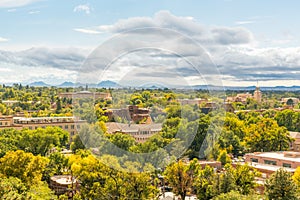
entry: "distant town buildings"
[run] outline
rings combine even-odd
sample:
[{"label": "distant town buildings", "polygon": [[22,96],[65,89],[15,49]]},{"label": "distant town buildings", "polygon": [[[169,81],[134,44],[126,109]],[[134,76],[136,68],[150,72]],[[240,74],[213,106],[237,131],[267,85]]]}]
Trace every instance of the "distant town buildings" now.
[{"label": "distant town buildings", "polygon": [[177,99],[177,103],[178,102],[182,105],[200,105],[200,104],[208,102],[208,100],[206,99],[197,98],[193,99]]},{"label": "distant town buildings", "polygon": [[81,91],[79,92],[74,92],[60,93],[58,96],[61,98],[90,98],[99,99],[97,98],[111,100],[112,98],[110,93],[108,92],[95,92],[85,91]]},{"label": "distant town buildings", "polygon": [[286,98],[282,98],[281,101],[281,102],[286,105],[292,105],[290,106],[294,105],[297,105],[299,103],[299,99],[294,97],[290,97]]},{"label": "distant town buildings", "polygon": [[226,102],[240,102],[244,104],[248,103],[247,102],[247,99],[253,99],[260,103],[262,102],[262,92],[261,92],[259,87],[257,86],[253,94],[253,95],[247,92],[248,93],[240,93],[235,96],[231,96],[227,97]]},{"label": "distant town buildings", "polygon": [[161,123],[143,124],[118,123],[114,122],[108,122],[110,123],[106,123],[107,131],[108,133],[113,134],[118,133],[122,133],[130,135],[134,137],[137,142],[142,143],[146,141],[148,139],[155,134],[159,133],[162,129],[162,125]]}]

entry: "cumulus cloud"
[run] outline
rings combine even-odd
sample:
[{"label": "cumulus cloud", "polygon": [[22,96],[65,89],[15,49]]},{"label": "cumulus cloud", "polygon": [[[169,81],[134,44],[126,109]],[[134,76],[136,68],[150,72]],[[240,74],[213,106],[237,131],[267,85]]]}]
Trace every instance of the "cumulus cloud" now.
[{"label": "cumulus cloud", "polygon": [[[213,80],[218,78],[216,71],[220,71],[224,84],[241,81],[247,82],[285,80],[297,80],[300,75],[300,48],[263,48],[256,46],[257,42],[251,31],[245,28],[239,27],[207,26],[188,16],[176,16],[167,11],[160,11],[152,17],[136,17],[119,20],[112,24],[91,27],[76,28],[75,31],[87,34],[100,34],[104,32],[119,35],[105,42],[91,54],[88,60],[84,62],[88,52],[80,49],[61,49],[35,48],[18,52],[0,51],[0,65],[13,64],[19,66],[56,69],[53,73],[61,70],[69,74],[77,72],[83,75],[80,79],[98,82],[100,78],[114,80],[134,80],[142,82],[159,81],[159,79],[169,84],[179,84],[185,81],[192,81],[194,85],[208,82],[218,84]],[[79,8],[75,11],[85,11]],[[144,28],[146,27],[157,27],[155,28]],[[82,63],[86,64],[80,67]]]},{"label": "cumulus cloud", "polygon": [[72,10],[75,12],[85,12],[86,14],[90,14],[91,13],[91,9],[89,5],[87,4],[82,4],[77,6]]},{"label": "cumulus cloud", "polygon": [[13,64],[18,66],[35,67],[57,68],[61,69],[72,70],[77,70],[82,63],[86,57],[87,51],[79,49],[73,48],[60,49],[38,48],[32,48],[27,50],[15,52],[5,51],[0,51],[0,64],[4,65],[7,64]]},{"label": "cumulus cloud", "polygon": [[1,0],[0,3],[0,8],[4,8],[17,7],[25,6],[32,3],[37,2],[42,0]]}]

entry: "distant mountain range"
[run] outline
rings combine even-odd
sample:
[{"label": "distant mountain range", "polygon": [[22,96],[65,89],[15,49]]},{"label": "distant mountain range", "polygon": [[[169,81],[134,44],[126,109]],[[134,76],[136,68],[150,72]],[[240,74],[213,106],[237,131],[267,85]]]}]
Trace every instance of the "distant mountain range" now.
[{"label": "distant mountain range", "polygon": [[[256,86],[249,86],[245,87],[239,86],[223,86],[203,85],[194,85],[190,86],[173,86],[169,88],[172,89],[183,89],[204,90],[226,90],[245,91],[251,91],[255,90]],[[48,84],[42,81],[36,81],[38,82],[33,82],[29,84],[28,85],[36,87],[48,87],[52,86],[61,87],[86,87],[86,84],[83,83],[64,82],[58,85],[54,85]],[[95,84],[87,84],[90,88],[124,88],[124,86],[122,86],[115,82],[108,80],[104,81],[99,82],[101,83]],[[260,90],[265,91],[300,91],[300,86],[277,86],[273,87],[260,87]],[[142,87],[130,86],[133,88],[156,89],[162,89],[166,87],[159,85],[148,85]],[[6,84],[9,85],[11,84]]]}]

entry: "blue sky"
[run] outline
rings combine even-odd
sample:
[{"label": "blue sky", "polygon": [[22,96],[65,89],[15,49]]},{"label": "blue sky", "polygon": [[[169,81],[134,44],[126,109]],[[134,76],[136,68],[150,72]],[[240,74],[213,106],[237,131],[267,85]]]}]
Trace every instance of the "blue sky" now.
[{"label": "blue sky", "polygon": [[[78,0],[1,0],[0,5],[0,67],[1,74],[0,81],[5,83],[14,82],[29,82],[41,80],[54,84],[66,81],[74,81],[78,73],[77,67],[81,65],[88,54],[99,45],[115,34],[131,28],[140,28],[151,25],[158,27],[173,29],[196,39],[199,43],[203,42],[204,48],[209,52],[220,71],[225,85],[254,85],[258,79],[262,85],[300,85],[298,79],[300,71],[299,66],[299,56],[300,34],[299,14],[300,1],[294,0],[266,0],[262,1],[256,0],[156,0],[125,0],[113,1],[91,0],[82,1]],[[31,75],[27,72],[35,67],[36,74]],[[15,71],[22,71],[17,77],[13,75]],[[200,38],[202,31],[206,33],[206,37]],[[211,38],[210,34],[221,36],[217,38]],[[189,30],[198,27],[199,32]],[[215,40],[209,44],[204,41]],[[202,84],[200,80],[194,84]],[[169,59],[163,64],[168,65]],[[48,69],[46,74],[44,68]]]}]

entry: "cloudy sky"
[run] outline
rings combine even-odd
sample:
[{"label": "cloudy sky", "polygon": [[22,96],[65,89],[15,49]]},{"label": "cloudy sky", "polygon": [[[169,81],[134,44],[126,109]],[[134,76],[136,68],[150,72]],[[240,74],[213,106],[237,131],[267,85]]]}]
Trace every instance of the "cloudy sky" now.
[{"label": "cloudy sky", "polygon": [[116,0],[112,1],[102,0],[0,0],[0,7],[0,83],[10,83],[17,82],[28,83],[36,81],[43,81],[50,84],[59,84],[65,81],[97,82],[108,79],[119,82],[135,82],[139,85],[150,83],[195,84],[221,84],[235,86],[248,86],[255,85],[258,80],[261,86],[292,85],[300,85],[300,17],[300,1],[296,0],[185,0]]}]

